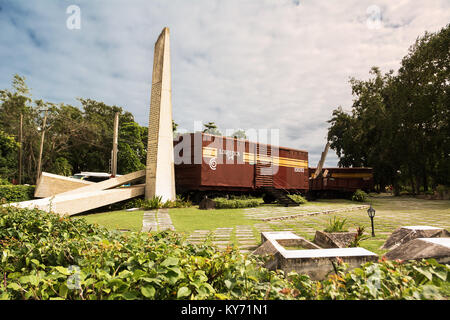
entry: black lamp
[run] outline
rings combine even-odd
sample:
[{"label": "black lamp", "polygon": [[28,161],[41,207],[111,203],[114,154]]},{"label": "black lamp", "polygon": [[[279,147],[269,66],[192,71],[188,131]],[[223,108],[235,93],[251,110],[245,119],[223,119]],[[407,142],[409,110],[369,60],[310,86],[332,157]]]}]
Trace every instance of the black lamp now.
[{"label": "black lamp", "polygon": [[376,210],[370,205],[369,209],[367,210],[368,216],[369,216],[371,220],[372,232],[372,237],[375,237],[374,228],[373,218],[375,217]]}]

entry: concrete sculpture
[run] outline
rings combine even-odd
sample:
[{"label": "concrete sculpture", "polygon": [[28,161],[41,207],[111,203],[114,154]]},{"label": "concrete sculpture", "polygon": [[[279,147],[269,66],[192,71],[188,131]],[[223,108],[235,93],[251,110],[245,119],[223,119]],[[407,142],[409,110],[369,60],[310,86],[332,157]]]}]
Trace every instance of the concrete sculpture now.
[{"label": "concrete sculpture", "polygon": [[[338,258],[348,264],[350,269],[358,267],[366,262],[378,260],[378,256],[374,253],[360,247],[352,248],[343,248],[321,249],[316,245],[290,232],[265,232],[261,233],[262,245],[252,253],[264,255],[268,254],[272,258],[267,260],[265,267],[269,269],[280,269],[287,273],[294,271],[308,275],[312,280],[321,280],[327,277],[328,274],[332,273],[337,262]],[[298,246],[304,248],[299,250],[288,250],[284,246]]]},{"label": "concrete sculpture", "polygon": [[162,201],[172,200],[176,199],[175,188],[174,159],[173,146],[172,115],[171,90],[171,76],[170,53],[169,28],[164,28],[155,44],[154,55],[149,123],[148,138],[148,147],[146,169],[145,198],[146,199],[161,195]]},{"label": "concrete sculpture", "polygon": [[[155,44],[150,108],[147,161],[146,169],[97,183],[91,183],[46,173],[41,176],[35,195],[41,199],[9,204],[13,206],[25,208],[36,208],[47,211],[51,211],[62,215],[67,214],[71,215],[125,200],[145,194],[146,199],[161,195],[162,201],[176,200],[175,187],[172,121],[170,52],[169,33],[169,28],[164,28]],[[139,185],[128,187],[119,187],[125,184],[133,182],[145,176],[145,185]]]},{"label": "concrete sculpture", "polygon": [[439,237],[435,238],[417,238],[408,242],[402,244],[385,254],[385,257],[390,260],[415,260],[428,259],[433,258],[438,262],[442,264],[446,264],[450,263],[450,238],[446,237]]},{"label": "concrete sculpture", "polygon": [[60,193],[73,190],[79,188],[92,184],[95,182],[86,181],[63,176],[49,173],[43,171],[36,184],[36,188],[35,190],[34,197],[39,198],[44,198],[54,196]]},{"label": "concrete sculpture", "polygon": [[446,230],[442,228],[429,226],[404,226],[395,230],[382,246],[381,249],[385,249],[392,250],[399,246],[417,238],[429,238],[446,237],[450,237],[450,233]]},{"label": "concrete sculpture", "polygon": [[145,176],[145,170],[142,170],[107,180],[97,183],[88,184],[83,187],[74,189],[41,199],[21,202],[8,204],[9,205],[22,208],[36,208],[48,212],[50,211],[62,215],[66,214],[71,215],[97,208],[139,196],[144,194],[144,185],[139,185],[128,187],[119,187],[125,184],[139,180]]}]

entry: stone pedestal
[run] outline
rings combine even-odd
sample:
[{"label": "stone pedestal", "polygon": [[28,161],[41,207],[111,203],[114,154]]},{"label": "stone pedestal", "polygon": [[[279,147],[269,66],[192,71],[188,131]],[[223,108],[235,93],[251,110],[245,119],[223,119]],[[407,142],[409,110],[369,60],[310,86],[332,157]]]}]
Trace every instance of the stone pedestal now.
[{"label": "stone pedestal", "polygon": [[151,96],[148,137],[148,145],[146,169],[145,198],[148,199],[154,196],[161,196],[163,201],[172,200],[176,200],[175,187],[174,162],[172,120],[171,83],[170,49],[169,36],[169,28],[164,28],[155,44]]}]

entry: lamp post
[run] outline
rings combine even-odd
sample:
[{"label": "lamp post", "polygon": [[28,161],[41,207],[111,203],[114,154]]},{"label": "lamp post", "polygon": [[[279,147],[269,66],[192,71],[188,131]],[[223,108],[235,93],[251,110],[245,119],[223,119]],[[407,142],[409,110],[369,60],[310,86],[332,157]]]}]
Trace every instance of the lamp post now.
[{"label": "lamp post", "polygon": [[370,216],[371,221],[372,233],[372,237],[375,237],[374,228],[374,224],[373,220],[375,216],[376,210],[370,205],[369,209],[367,211],[369,218]]}]

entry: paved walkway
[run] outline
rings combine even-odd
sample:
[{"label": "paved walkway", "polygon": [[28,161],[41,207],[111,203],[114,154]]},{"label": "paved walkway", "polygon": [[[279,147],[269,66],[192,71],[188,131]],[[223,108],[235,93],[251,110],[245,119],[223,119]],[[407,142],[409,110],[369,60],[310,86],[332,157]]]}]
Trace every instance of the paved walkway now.
[{"label": "paved walkway", "polygon": [[256,220],[267,221],[283,220],[294,219],[306,216],[310,216],[326,214],[333,214],[341,212],[346,212],[358,210],[367,210],[368,205],[358,205],[340,204],[336,204],[336,206],[321,206],[320,208],[317,206],[310,206],[304,205],[297,207],[282,207],[248,208],[244,209],[245,214],[247,218]]},{"label": "paved walkway", "polygon": [[151,210],[153,211],[148,211],[144,212],[143,221],[143,226],[141,232],[144,232],[157,231],[157,223],[156,216],[157,210]]},{"label": "paved walkway", "polygon": [[149,232],[154,231],[152,232],[159,231],[172,230],[174,231],[175,229],[173,225],[167,208],[163,209],[148,211],[144,212],[142,232]]}]

